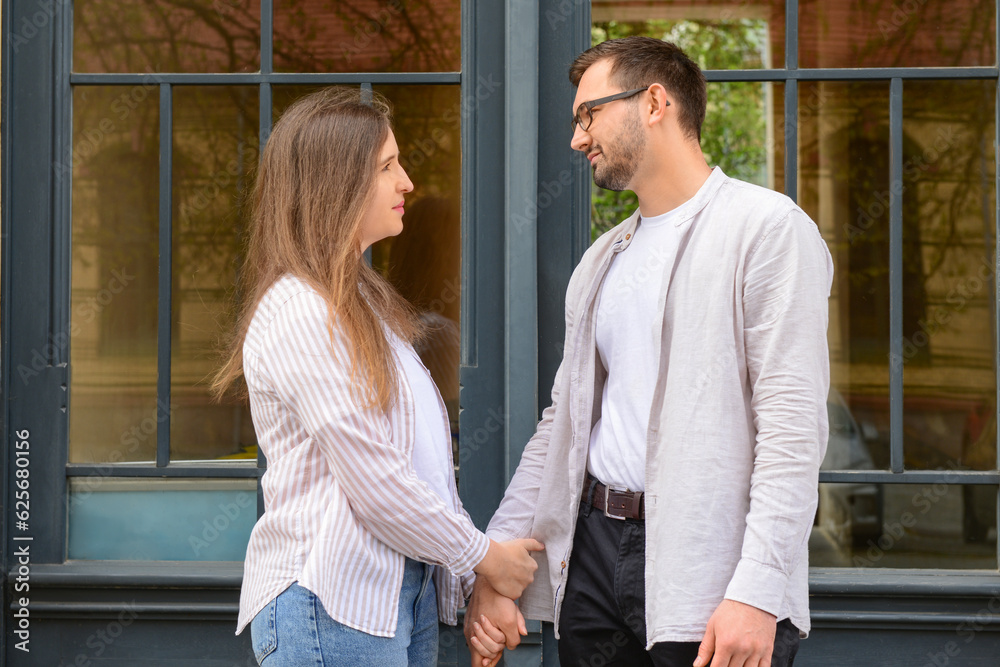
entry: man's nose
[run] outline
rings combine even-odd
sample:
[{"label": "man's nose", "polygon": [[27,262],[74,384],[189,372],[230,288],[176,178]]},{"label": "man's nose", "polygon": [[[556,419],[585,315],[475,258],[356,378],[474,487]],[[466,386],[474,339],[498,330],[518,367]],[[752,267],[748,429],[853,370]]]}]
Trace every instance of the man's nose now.
[{"label": "man's nose", "polygon": [[581,125],[578,122],[574,127],[574,133],[571,140],[571,148],[585,153],[591,143],[591,135],[586,131],[582,129]]}]

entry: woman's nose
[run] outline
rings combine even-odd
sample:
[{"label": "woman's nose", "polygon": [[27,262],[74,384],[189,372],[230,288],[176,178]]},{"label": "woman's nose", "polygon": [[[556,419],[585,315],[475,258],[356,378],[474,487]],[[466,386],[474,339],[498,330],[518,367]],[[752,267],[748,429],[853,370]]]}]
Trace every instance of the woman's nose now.
[{"label": "woman's nose", "polygon": [[402,178],[399,184],[399,189],[402,193],[406,193],[410,192],[415,188],[404,169],[402,173]]}]

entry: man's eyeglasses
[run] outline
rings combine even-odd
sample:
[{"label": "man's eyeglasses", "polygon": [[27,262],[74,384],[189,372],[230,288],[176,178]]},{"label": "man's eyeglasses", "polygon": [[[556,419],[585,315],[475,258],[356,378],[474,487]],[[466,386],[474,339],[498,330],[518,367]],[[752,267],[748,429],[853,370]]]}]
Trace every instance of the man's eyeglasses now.
[{"label": "man's eyeglasses", "polygon": [[[647,90],[649,86],[644,87],[630,90],[594,100],[581,103],[577,109],[576,115],[572,118],[572,128],[575,133],[577,124],[586,132],[592,123],[593,119],[592,111],[594,107],[614,101],[629,98]],[[669,105],[669,101],[666,101],[666,105]]]}]

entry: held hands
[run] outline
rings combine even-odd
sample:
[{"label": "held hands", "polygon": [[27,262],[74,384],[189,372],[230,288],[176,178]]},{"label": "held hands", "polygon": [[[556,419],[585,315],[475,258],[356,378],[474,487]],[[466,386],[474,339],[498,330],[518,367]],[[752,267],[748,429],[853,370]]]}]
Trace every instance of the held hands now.
[{"label": "held hands", "polygon": [[776,617],[767,612],[746,604],[726,599],[716,609],[709,621],[693,667],[770,667],[776,631]]},{"label": "held hands", "polygon": [[544,550],[544,545],[533,539],[520,539],[503,542],[497,542],[491,539],[489,549],[486,555],[474,569],[477,574],[485,577],[496,592],[513,600],[519,598],[523,591],[533,580],[534,573],[537,569],[537,564],[531,557],[530,552]]},{"label": "held hands", "polygon": [[477,578],[465,619],[464,631],[472,656],[472,667],[492,667],[497,664],[505,647],[512,650],[520,643],[520,637],[527,634],[523,616],[517,606],[512,600],[497,593],[484,578]]},{"label": "held hands", "polygon": [[501,543],[491,540],[487,555],[474,569],[478,574],[465,618],[464,632],[472,654],[472,667],[493,667],[499,660],[505,647],[513,650],[520,642],[520,637],[527,634],[524,619],[514,601],[533,580],[537,565],[529,552],[544,550],[544,545],[533,539],[519,539]]}]

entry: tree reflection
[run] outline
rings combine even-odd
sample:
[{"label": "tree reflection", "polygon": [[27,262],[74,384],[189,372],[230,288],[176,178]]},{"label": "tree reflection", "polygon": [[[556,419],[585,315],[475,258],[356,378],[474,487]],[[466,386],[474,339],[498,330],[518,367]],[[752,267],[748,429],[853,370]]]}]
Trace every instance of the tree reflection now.
[{"label": "tree reflection", "polygon": [[[260,70],[260,1],[252,0],[76,0],[74,14],[74,69],[89,72],[250,72]],[[275,2],[273,46],[274,70],[293,72],[401,71],[459,71],[461,67],[460,29],[461,19],[460,0],[288,0]]]}]

